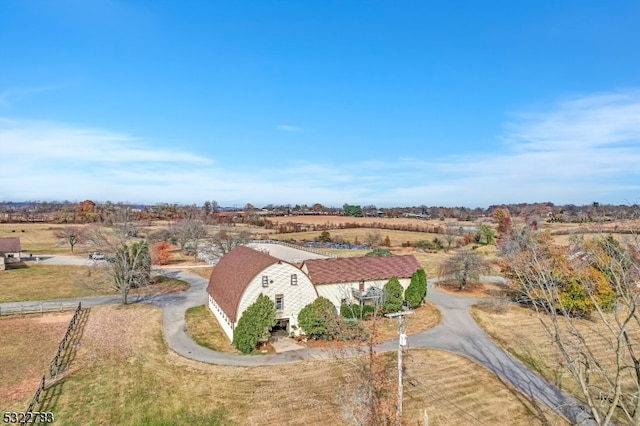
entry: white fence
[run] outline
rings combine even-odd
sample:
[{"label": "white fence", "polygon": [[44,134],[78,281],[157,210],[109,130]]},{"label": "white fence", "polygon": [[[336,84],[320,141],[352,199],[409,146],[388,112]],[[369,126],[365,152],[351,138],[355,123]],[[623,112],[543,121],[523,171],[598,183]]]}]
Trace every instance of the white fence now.
[{"label": "white fence", "polygon": [[79,303],[75,302],[58,303],[52,302],[42,302],[40,303],[35,303],[23,304],[16,306],[6,306],[4,307],[0,306],[0,316],[17,315],[37,313],[54,312],[67,311],[76,309]]}]

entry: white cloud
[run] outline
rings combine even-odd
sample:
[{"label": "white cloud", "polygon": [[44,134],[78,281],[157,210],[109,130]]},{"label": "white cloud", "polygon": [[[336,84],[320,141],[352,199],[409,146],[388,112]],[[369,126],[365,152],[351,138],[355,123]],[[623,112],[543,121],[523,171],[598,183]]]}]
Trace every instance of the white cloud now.
[{"label": "white cloud", "polygon": [[595,201],[618,203],[635,202],[640,191],[640,90],[628,90],[575,97],[555,104],[542,111],[521,113],[505,126],[502,150],[472,156],[460,153],[440,158],[421,158],[418,150],[412,158],[403,153],[389,152],[389,158],[363,158],[354,160],[337,158],[330,164],[319,164],[310,159],[303,160],[291,158],[257,167],[249,162],[239,153],[242,170],[230,162],[221,165],[213,159],[185,150],[158,147],[156,143],[125,134],[50,122],[0,119],[0,183],[3,198],[13,200],[38,199],[75,200],[89,198],[106,201],[201,203],[214,198],[224,205],[319,202],[329,205],[340,205],[346,202],[381,205],[445,205],[484,206],[497,203],[545,201],[580,204]]}]

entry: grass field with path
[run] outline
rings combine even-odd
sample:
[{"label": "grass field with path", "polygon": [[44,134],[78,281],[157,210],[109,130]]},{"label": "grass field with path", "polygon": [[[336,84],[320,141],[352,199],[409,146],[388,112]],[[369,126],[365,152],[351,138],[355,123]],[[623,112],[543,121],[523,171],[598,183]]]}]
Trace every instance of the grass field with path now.
[{"label": "grass field with path", "polygon": [[[53,411],[61,425],[121,425],[204,424],[215,419],[222,424],[279,424],[286,425],[309,424],[348,424],[343,414],[350,409],[344,383],[352,365],[349,360],[329,360],[304,362],[288,365],[250,368],[209,365],[185,359],[168,350],[162,337],[160,308],[142,305],[93,307],[88,314],[74,358],[66,375],[44,393],[45,409]],[[544,417],[552,424],[564,424],[561,419],[545,411],[539,412],[514,391],[488,372],[462,357],[438,350],[409,350],[406,355],[405,419],[409,425],[422,420],[426,409],[431,425],[484,424],[535,425],[544,423]],[[0,383],[0,395],[11,396],[2,400],[0,409],[6,411],[23,411],[42,374],[37,367],[30,370],[24,366],[33,364],[37,355],[28,352],[26,361],[11,355],[0,366],[0,376],[7,377],[9,370],[16,376],[10,393],[5,382]],[[18,318],[0,318],[0,335],[6,342],[27,347],[34,341],[22,332],[26,326],[16,327],[16,321],[33,322],[29,327],[33,335],[44,334],[51,314]],[[40,344],[40,357],[45,363],[53,354],[66,325],[60,320],[59,331],[50,330],[51,339]],[[395,353],[385,355],[393,364]]]}]

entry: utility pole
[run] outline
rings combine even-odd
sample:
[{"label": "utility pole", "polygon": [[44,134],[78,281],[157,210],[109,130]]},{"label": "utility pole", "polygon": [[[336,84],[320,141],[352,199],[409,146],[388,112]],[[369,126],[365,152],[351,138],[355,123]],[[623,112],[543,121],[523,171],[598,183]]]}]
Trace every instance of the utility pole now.
[{"label": "utility pole", "polygon": [[414,311],[408,310],[406,311],[400,311],[395,313],[385,314],[386,317],[392,318],[397,317],[398,319],[398,349],[397,353],[398,371],[398,388],[397,393],[396,416],[396,425],[401,426],[403,403],[403,378],[402,367],[403,357],[402,351],[403,347],[407,345],[407,337],[404,332],[403,319],[404,315],[414,314]]}]

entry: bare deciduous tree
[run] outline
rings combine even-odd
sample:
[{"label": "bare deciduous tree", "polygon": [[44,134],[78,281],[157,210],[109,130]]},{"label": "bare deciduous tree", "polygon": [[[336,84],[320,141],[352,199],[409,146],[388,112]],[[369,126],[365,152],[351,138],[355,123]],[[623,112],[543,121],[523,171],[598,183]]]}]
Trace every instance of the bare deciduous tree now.
[{"label": "bare deciduous tree", "polygon": [[379,230],[370,230],[372,231],[366,233],[364,239],[365,244],[369,245],[373,247],[378,246],[382,240],[381,234]]},{"label": "bare deciduous tree", "polygon": [[234,248],[240,245],[246,244],[251,239],[251,232],[244,230],[236,231],[228,228],[222,228],[211,238],[209,240],[223,256],[224,255]]},{"label": "bare deciduous tree", "polygon": [[130,240],[137,232],[131,221],[128,209],[120,209],[118,213],[118,219],[112,227],[96,226],[87,231],[87,240],[95,248],[109,255],[110,261],[102,261],[99,265],[107,275],[112,287],[120,293],[122,298],[122,304],[127,304],[127,297],[131,289],[145,286],[150,282],[151,260],[147,243],[141,240],[135,241]]},{"label": "bare deciduous tree", "polygon": [[460,290],[464,290],[467,284],[471,281],[477,281],[480,275],[488,269],[487,265],[481,254],[476,251],[470,250],[460,250],[445,261],[441,266],[439,270],[439,276],[451,278],[459,284]]},{"label": "bare deciduous tree", "polygon": [[78,226],[74,226],[68,225],[58,229],[55,233],[56,238],[64,239],[66,244],[70,244],[69,245],[71,249],[71,253],[74,253],[74,249],[75,245],[80,244],[84,241],[85,235],[85,228]]},{"label": "bare deciduous tree", "polygon": [[612,423],[640,424],[640,302],[640,241],[636,234],[623,241],[603,236],[589,240],[577,240],[569,247],[557,247],[545,233],[525,228],[513,233],[501,246],[505,270],[523,296],[537,313],[540,322],[558,350],[565,368],[570,372],[575,384],[575,392],[591,411],[593,418],[598,424],[604,425]]},{"label": "bare deciduous tree", "polygon": [[442,233],[447,244],[445,248],[445,252],[449,251],[455,240],[458,235],[460,235],[460,226],[452,225],[454,224],[450,224],[444,226],[440,228],[441,233]]},{"label": "bare deciduous tree", "polygon": [[346,376],[346,384],[343,388],[344,409],[343,416],[351,423],[364,426],[380,426],[396,424],[396,382],[394,361],[393,357],[382,355],[375,351],[376,336],[377,310],[373,318],[372,332],[365,348],[363,348],[358,356],[348,358],[347,362],[349,366]]},{"label": "bare deciduous tree", "polygon": [[202,243],[208,233],[203,221],[193,216],[181,220],[171,227],[170,232],[172,236],[183,251],[185,251],[189,254],[194,256],[194,260],[196,259]]}]

